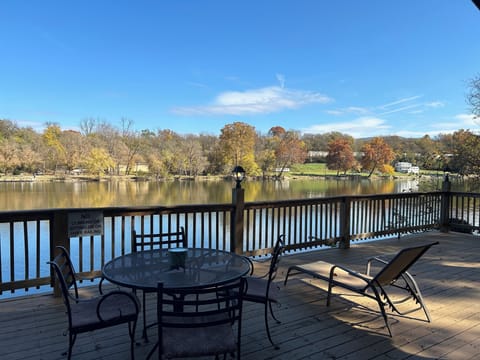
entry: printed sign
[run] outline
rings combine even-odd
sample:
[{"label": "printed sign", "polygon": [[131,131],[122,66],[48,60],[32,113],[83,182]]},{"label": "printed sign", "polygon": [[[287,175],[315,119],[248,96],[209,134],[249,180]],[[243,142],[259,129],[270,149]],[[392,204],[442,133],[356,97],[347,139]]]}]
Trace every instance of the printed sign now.
[{"label": "printed sign", "polygon": [[68,218],[68,236],[71,237],[91,236],[96,235],[103,235],[104,229],[104,222],[103,213],[100,211],[90,211],[88,212],[75,212],[69,213]]}]

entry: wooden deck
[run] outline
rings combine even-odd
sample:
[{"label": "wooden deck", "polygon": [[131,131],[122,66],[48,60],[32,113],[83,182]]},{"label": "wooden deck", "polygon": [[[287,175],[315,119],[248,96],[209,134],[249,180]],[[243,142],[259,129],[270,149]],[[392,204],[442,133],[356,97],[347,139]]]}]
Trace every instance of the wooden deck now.
[{"label": "wooden deck", "polygon": [[[242,343],[242,359],[480,359],[480,237],[456,233],[428,233],[377,242],[354,244],[350,250],[330,249],[283,257],[278,281],[281,281],[281,306],[275,310],[282,324],[271,323],[272,336],[280,345],[280,350],[274,350],[267,340],[263,320],[263,306],[254,304],[245,304]],[[411,270],[419,284],[432,317],[432,323],[425,322],[424,314],[420,311],[410,314],[411,318],[389,315],[394,337],[390,338],[374,301],[335,289],[330,308],[325,306],[326,295],[324,283],[301,276],[292,277],[287,286],[283,287],[283,280],[289,265],[321,260],[342,264],[358,270],[363,270],[366,259],[373,255],[396,252],[402,247],[437,240],[441,243],[430,249]],[[0,301],[0,360],[27,359],[66,359],[61,354],[67,347],[68,338],[62,335],[66,327],[66,320],[62,301],[48,293]],[[129,359],[127,327],[122,326],[79,336],[74,348],[73,359]],[[136,349],[136,359],[144,359],[153,344],[140,342]],[[155,317],[155,300],[149,301],[149,315]],[[268,264],[258,262],[255,271],[261,274]],[[95,288],[89,287],[83,292],[95,292]],[[151,339],[155,339],[155,330],[151,329]],[[137,334],[139,339],[141,326],[137,326]]]}]

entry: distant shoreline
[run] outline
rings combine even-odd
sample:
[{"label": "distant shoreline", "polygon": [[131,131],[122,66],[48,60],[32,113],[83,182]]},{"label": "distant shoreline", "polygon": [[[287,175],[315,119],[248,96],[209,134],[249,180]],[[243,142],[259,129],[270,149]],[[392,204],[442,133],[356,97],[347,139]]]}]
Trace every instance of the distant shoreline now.
[{"label": "distant shoreline", "polygon": [[[231,180],[231,177],[224,175],[188,176],[173,176],[165,178],[156,178],[152,176],[118,175],[104,176],[98,177],[94,176],[74,175],[8,175],[0,176],[0,182],[100,182],[117,181],[140,182],[157,182],[180,181],[216,181]],[[296,180],[306,179],[353,180],[393,180],[411,178],[412,180],[419,179],[422,177],[431,179],[432,175],[409,176],[384,176],[374,175],[370,178],[357,174],[339,175],[341,176],[318,174],[289,174],[279,179],[256,177],[248,178],[249,181]]]}]

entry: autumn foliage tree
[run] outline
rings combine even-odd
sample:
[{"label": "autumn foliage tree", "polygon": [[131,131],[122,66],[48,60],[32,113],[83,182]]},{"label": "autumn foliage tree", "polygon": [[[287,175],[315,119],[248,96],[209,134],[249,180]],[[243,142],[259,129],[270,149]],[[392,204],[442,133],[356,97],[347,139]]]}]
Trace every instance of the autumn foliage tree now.
[{"label": "autumn foliage tree", "polygon": [[480,137],[468,130],[459,130],[453,134],[452,138],[453,140],[453,158],[449,166],[452,170],[461,174],[471,174],[480,175],[480,158],[477,156],[480,152]]},{"label": "autumn foliage tree", "polygon": [[364,144],[361,150],[363,154],[361,161],[361,164],[364,169],[369,172],[369,178],[377,168],[381,168],[385,165],[389,165],[389,163],[396,157],[392,149],[383,139],[379,137],[374,137],[371,141]]},{"label": "autumn foliage tree", "polygon": [[345,138],[337,138],[330,141],[328,145],[328,153],[326,159],[327,167],[332,170],[336,170],[338,175],[341,170],[345,174],[349,170],[355,168],[357,164],[351,145],[351,141]]},{"label": "autumn foliage tree", "polygon": [[276,176],[281,176],[284,170],[294,164],[304,162],[307,156],[306,144],[301,139],[299,133],[291,130],[286,131],[281,127],[277,126],[270,129],[269,135],[273,137],[276,165],[279,170]]},{"label": "autumn foliage tree", "polygon": [[241,165],[249,175],[255,175],[259,173],[259,168],[255,161],[255,154],[256,132],[254,127],[242,122],[237,122],[225,125],[221,130],[221,133],[219,139],[219,145],[222,156],[222,160],[225,167],[224,171],[229,172],[235,165]]}]

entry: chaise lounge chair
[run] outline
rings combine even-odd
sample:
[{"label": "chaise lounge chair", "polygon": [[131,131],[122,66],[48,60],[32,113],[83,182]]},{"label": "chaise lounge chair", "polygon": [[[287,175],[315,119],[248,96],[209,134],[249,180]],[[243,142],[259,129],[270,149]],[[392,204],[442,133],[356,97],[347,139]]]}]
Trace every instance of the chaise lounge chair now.
[{"label": "chaise lounge chair", "polygon": [[[366,274],[357,272],[342,266],[336,265],[321,261],[300,265],[290,266],[284,282],[285,286],[290,275],[303,273],[328,282],[327,306],[330,306],[330,299],[333,287],[337,286],[368,297],[377,301],[390,336],[392,338],[392,332],[388,322],[385,307],[386,305],[401,316],[423,308],[428,322],[430,322],[430,316],[424,302],[417,284],[411,275],[406,271],[432,246],[438,244],[438,242],[434,242],[428,244],[406,248],[397,253],[389,262],[381,257],[374,257],[368,260]],[[388,295],[386,290],[389,286],[404,290],[408,293],[406,297],[398,300],[394,300]],[[404,302],[412,297],[419,306],[419,307],[402,312],[398,309],[397,304]],[[376,275],[371,276],[371,264],[374,260],[380,262],[383,266]]]}]

